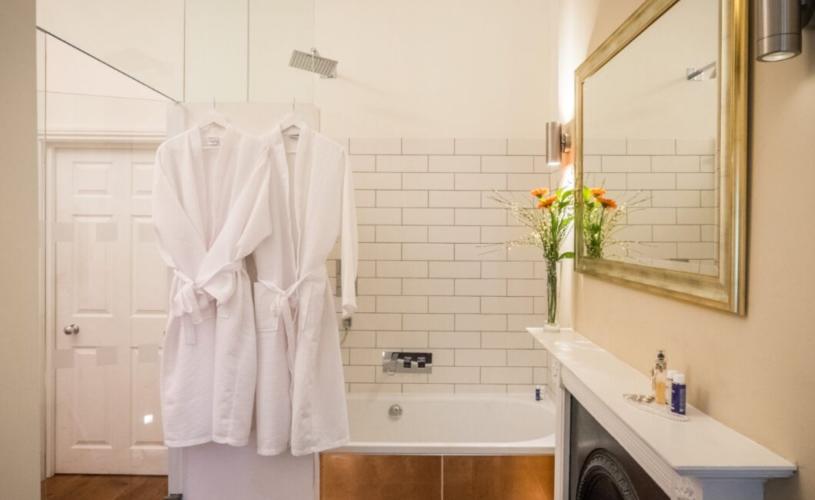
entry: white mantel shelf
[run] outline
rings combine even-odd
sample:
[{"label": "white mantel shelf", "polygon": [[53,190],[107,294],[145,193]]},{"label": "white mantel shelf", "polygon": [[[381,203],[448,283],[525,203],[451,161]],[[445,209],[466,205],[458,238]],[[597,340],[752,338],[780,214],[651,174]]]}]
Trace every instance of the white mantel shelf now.
[{"label": "white mantel shelf", "polygon": [[[674,421],[637,409],[622,398],[625,393],[651,393],[650,380],[643,374],[577,333],[566,329],[555,334],[528,327],[528,332],[549,351],[555,393],[564,439],[568,430],[565,392],[573,395],[592,415],[632,456],[673,499],[706,499],[759,500],[763,498],[763,484],[767,479],[790,477],[797,469],[794,464],[690,405],[687,410],[688,421]],[[561,479],[565,479],[567,459],[562,453],[555,462],[561,466]],[[555,492],[558,500],[567,498],[562,487]],[[561,439],[557,446],[563,448]]]}]

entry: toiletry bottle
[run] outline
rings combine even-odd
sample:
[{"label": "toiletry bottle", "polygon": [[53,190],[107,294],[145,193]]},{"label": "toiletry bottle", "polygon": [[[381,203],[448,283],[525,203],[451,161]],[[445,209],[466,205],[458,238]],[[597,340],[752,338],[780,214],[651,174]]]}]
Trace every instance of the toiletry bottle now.
[{"label": "toiletry bottle", "polygon": [[537,401],[541,401],[542,397],[541,392],[541,387],[540,385],[536,385],[535,390],[535,400]]},{"label": "toiletry bottle", "polygon": [[659,405],[666,405],[666,388],[667,364],[664,353],[661,349],[658,353],[656,362],[652,372],[652,385],[654,393],[655,402]]},{"label": "toiletry bottle", "polygon": [[682,373],[676,373],[674,376],[671,388],[671,411],[676,414],[682,415],[686,415],[686,390],[685,375]]},{"label": "toiletry bottle", "polygon": [[670,409],[672,398],[672,385],[673,379],[677,372],[676,370],[669,369],[667,370],[666,385],[666,404]]}]

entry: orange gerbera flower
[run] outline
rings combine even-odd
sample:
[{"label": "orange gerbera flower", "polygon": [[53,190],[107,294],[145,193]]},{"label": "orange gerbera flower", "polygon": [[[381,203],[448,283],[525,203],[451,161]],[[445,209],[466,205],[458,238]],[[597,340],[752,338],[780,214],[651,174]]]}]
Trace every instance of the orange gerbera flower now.
[{"label": "orange gerbera flower", "polygon": [[594,187],[596,188],[591,188],[591,194],[596,197],[601,197],[607,193],[606,189],[602,187]]},{"label": "orange gerbera flower", "polygon": [[549,193],[549,189],[544,187],[540,187],[534,189],[530,191],[531,195],[537,198],[541,198]]},{"label": "orange gerbera flower", "polygon": [[606,198],[598,195],[597,199],[602,205],[605,208],[609,208],[613,209],[618,207],[616,201],[610,198]]},{"label": "orange gerbera flower", "polygon": [[557,195],[553,195],[546,198],[540,200],[537,205],[537,208],[541,209],[550,207],[556,200],[557,199]]}]

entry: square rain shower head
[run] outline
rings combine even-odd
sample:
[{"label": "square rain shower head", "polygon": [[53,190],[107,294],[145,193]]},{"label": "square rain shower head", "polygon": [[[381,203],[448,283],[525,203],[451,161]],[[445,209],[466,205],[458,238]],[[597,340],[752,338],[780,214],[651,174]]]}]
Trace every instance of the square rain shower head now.
[{"label": "square rain shower head", "polygon": [[300,69],[318,74],[325,78],[336,78],[337,74],[336,68],[338,61],[319,56],[317,50],[313,49],[311,53],[294,50],[289,61],[289,65],[294,68]]}]

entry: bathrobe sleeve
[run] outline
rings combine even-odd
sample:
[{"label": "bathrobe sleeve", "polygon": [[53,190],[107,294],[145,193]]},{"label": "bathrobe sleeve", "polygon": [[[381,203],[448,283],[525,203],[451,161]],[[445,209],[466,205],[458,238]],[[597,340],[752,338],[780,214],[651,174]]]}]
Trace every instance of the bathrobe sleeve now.
[{"label": "bathrobe sleeve", "polygon": [[341,252],[342,263],[341,267],[342,283],[342,314],[344,318],[350,317],[357,310],[356,291],[356,286],[358,259],[358,240],[353,177],[349,155],[345,151],[343,155],[344,163],[344,173],[342,197]]},{"label": "bathrobe sleeve", "polygon": [[191,275],[195,269],[194,263],[199,262],[204,257],[206,250],[196,229],[177,194],[177,188],[172,176],[168,173],[164,164],[164,151],[160,148],[156,155],[152,207],[152,216],[153,226],[157,237],[159,250],[163,260],[168,267]]}]

